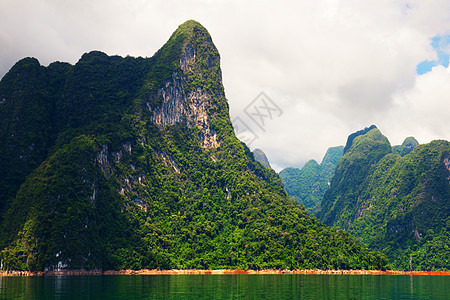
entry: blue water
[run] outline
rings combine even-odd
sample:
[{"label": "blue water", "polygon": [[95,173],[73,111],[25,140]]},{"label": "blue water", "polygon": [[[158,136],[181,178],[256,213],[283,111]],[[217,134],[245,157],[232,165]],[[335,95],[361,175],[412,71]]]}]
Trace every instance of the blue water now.
[{"label": "blue water", "polygon": [[0,299],[450,299],[450,276],[421,276],[399,275],[394,276],[384,275],[380,276],[372,275],[193,275],[103,276],[68,276],[46,277],[0,277]]}]

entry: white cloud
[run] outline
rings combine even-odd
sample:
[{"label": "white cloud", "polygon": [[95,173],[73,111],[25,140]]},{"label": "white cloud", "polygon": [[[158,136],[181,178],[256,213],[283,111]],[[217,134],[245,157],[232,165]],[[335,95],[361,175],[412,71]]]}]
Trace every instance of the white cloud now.
[{"label": "white cloud", "polygon": [[395,101],[386,118],[384,132],[395,142],[399,144],[404,137],[410,135],[414,135],[419,142],[428,142],[433,139],[450,139],[450,111],[449,106],[450,84],[450,67],[436,66],[430,72],[416,77],[415,84],[411,89],[401,92],[394,96]]},{"label": "white cloud", "polygon": [[194,19],[202,23],[209,31],[221,54],[224,83],[232,117],[241,116],[245,107],[263,90],[283,109],[283,115],[268,124],[265,132],[259,132],[259,138],[251,147],[258,146],[266,152],[272,164],[280,168],[291,165],[299,166],[311,157],[320,161],[328,146],[343,144],[350,133],[374,123],[395,143],[400,143],[406,135],[416,136],[421,143],[436,138],[449,139],[447,115],[445,109],[445,97],[448,93],[448,69],[436,67],[429,73],[418,77],[415,72],[417,63],[436,59],[436,53],[430,44],[430,37],[450,35],[450,0],[411,1],[395,0],[362,1],[358,0],[279,1],[197,0],[112,1],[4,0],[0,4],[0,77],[17,61],[26,56],[36,56],[45,66],[56,59],[75,63],[84,52],[96,49],[112,55],[152,56],[176,28],[187,19]]}]

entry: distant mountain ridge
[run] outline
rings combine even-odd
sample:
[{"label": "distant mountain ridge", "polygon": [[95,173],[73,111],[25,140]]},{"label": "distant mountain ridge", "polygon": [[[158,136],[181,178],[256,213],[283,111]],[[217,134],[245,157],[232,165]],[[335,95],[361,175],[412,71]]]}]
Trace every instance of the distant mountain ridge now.
[{"label": "distant mountain ridge", "polygon": [[402,144],[403,145],[397,145],[392,147],[393,154],[394,153],[398,154],[402,157],[410,153],[415,147],[419,145],[418,141],[413,137],[407,137]]},{"label": "distant mountain ridge", "polygon": [[304,205],[308,212],[314,215],[320,210],[323,196],[325,192],[329,187],[331,179],[338,163],[343,154],[344,146],[339,146],[337,147],[332,147],[328,149],[320,165],[314,160],[309,160],[302,169],[294,168],[286,168],[281,171],[279,175],[284,185],[285,190],[291,198]]},{"label": "distant mountain ridge", "polygon": [[271,168],[270,162],[269,161],[267,157],[264,152],[260,149],[256,148],[252,153],[255,160],[260,163],[267,168]]}]

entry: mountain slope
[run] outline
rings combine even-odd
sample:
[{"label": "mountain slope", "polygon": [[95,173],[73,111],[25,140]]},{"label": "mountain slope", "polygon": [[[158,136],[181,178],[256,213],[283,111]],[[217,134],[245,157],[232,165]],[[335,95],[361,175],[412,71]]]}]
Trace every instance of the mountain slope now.
[{"label": "mountain slope", "polygon": [[0,86],[0,139],[0,211],[4,211],[9,200],[14,197],[20,185],[31,171],[40,165],[47,155],[49,147],[54,143],[55,136],[54,131],[55,124],[54,111],[57,94],[64,83],[63,79],[72,66],[61,63],[53,63],[47,68],[42,67],[36,59],[26,58],[17,63],[2,80]]},{"label": "mountain slope", "polygon": [[337,147],[332,147],[328,149],[320,165],[315,160],[311,160],[306,163],[302,169],[294,168],[287,168],[282,170],[279,175],[284,185],[285,190],[291,198],[304,205],[310,214],[316,214],[320,209],[323,196],[328,187],[333,176],[337,165],[343,153],[343,146],[339,146]]},{"label": "mountain slope", "polygon": [[179,27],[164,46],[151,59],[111,56],[97,51],[84,54],[74,66],[58,63],[43,68],[35,59],[26,59],[17,63],[0,83],[0,111],[3,128],[0,145],[14,149],[2,157],[4,166],[18,166],[13,170],[5,170],[0,185],[7,192],[2,199],[4,209],[0,242],[2,263],[5,269],[55,269],[100,268],[104,269],[183,268],[384,268],[386,256],[360,246],[346,233],[328,228],[288,198],[276,173],[256,162],[250,150],[235,137],[230,120],[222,83],[219,54],[207,30],[195,21],[188,21]]},{"label": "mountain slope", "polygon": [[419,145],[419,144],[415,138],[413,137],[407,137],[402,144],[403,145],[397,145],[392,147],[393,154],[394,153],[401,155],[399,156],[404,156],[412,151],[415,147]]},{"label": "mountain slope", "polygon": [[376,127],[370,127],[368,131],[367,129],[357,132],[357,136],[350,135],[344,150],[344,154],[337,167],[329,189],[325,194],[322,203],[322,209],[317,215],[325,224],[338,226],[343,229],[347,230],[348,225],[353,219],[356,212],[358,197],[362,191],[365,178],[370,174],[375,166],[384,156],[392,151],[389,141],[381,133]]},{"label": "mountain slope", "polygon": [[267,168],[271,168],[269,161],[267,157],[264,152],[260,149],[254,149],[253,154],[254,159],[258,162],[262,164],[263,166]]},{"label": "mountain slope", "polygon": [[448,270],[450,265],[449,235],[450,195],[450,170],[448,162],[450,158],[450,144],[446,141],[434,141],[428,144],[416,146],[413,151],[402,157],[398,154],[389,153],[389,141],[376,129],[372,129],[354,139],[353,143],[340,161],[330,188],[325,194],[319,216],[326,224],[337,226],[362,239],[368,246],[383,251],[390,259],[392,268],[423,270]]}]

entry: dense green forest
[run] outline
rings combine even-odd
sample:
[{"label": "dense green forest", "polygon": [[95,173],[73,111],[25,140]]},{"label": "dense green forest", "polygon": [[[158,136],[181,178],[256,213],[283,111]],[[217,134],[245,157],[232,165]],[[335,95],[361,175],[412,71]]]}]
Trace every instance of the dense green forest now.
[{"label": "dense green forest", "polygon": [[404,156],[412,151],[415,147],[419,145],[418,141],[413,137],[409,137],[407,138],[406,138],[402,144],[403,145],[396,145],[392,147],[392,152],[398,154],[403,157]]},{"label": "dense green forest", "polygon": [[318,217],[326,224],[339,227],[350,233],[371,248],[380,250],[387,255],[390,261],[389,268],[408,270],[450,270],[450,143],[446,141],[435,141],[420,146],[414,138],[407,138],[401,146],[391,147],[389,142],[376,127],[372,126],[350,136],[345,149],[345,153],[339,163],[329,189],[324,196]]},{"label": "dense green forest", "polygon": [[1,211],[0,254],[3,269],[29,270],[95,268],[109,269],[172,268],[262,268],[383,269],[388,262],[385,255],[367,248],[352,238],[347,232],[326,226],[307,213],[305,209],[287,196],[280,179],[272,169],[266,168],[256,161],[248,148],[235,137],[222,84],[219,54],[207,30],[195,21],[188,21],[180,26],[161,49],[152,58],[141,58],[110,56],[98,51],[87,53],[74,65],[58,62],[43,67],[35,58],[26,58],[18,62],[0,81],[0,204]]},{"label": "dense green forest", "polygon": [[304,165],[302,169],[294,168],[287,168],[282,170],[279,174],[287,193],[291,198],[299,203],[303,204],[309,213],[315,215],[321,208],[321,203],[324,193],[328,189],[338,163],[343,154],[343,146],[339,146],[337,147],[332,147],[328,149],[320,165],[314,160],[310,160]]}]

